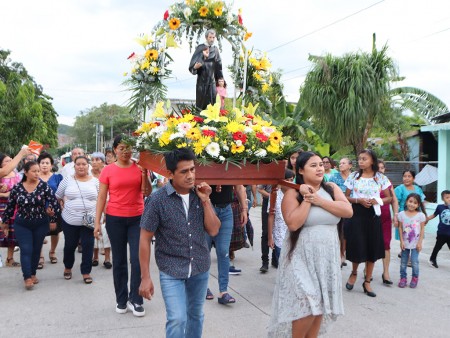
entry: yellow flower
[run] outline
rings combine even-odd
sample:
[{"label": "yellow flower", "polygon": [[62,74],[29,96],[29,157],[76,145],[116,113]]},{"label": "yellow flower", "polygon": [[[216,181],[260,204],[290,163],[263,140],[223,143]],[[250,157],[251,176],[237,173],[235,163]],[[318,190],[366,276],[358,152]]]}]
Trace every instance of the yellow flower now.
[{"label": "yellow flower", "polygon": [[241,153],[245,150],[245,146],[244,145],[238,146],[234,143],[231,146],[231,153],[235,154],[236,153]]},{"label": "yellow flower", "polygon": [[271,143],[276,144],[280,144],[282,140],[282,136],[281,132],[277,131],[274,131],[274,132],[270,134],[269,139]]},{"label": "yellow flower", "polygon": [[170,142],[170,137],[171,133],[169,132],[164,132],[161,136],[159,140],[159,145],[162,147],[168,145]]},{"label": "yellow flower", "polygon": [[203,6],[198,10],[200,11],[198,11],[201,17],[206,17],[209,11],[207,7]]},{"label": "yellow flower", "polygon": [[201,116],[205,116],[206,118],[204,122],[208,123],[212,121],[217,122],[228,122],[228,118],[220,115],[221,102],[220,97],[218,94],[216,98],[216,103],[213,105],[209,104],[206,109],[207,110],[203,110],[200,114]]},{"label": "yellow flower", "polygon": [[201,155],[204,149],[204,147],[200,141],[198,141],[193,143],[193,149],[194,153],[198,156]]},{"label": "yellow flower", "polygon": [[247,32],[244,37],[244,41],[247,41],[252,35],[252,33],[251,32]]},{"label": "yellow flower", "polygon": [[249,103],[246,108],[245,105],[243,108],[245,112],[247,115],[256,116],[256,111],[259,105],[259,103],[254,106],[253,105],[252,103]]},{"label": "yellow flower", "polygon": [[158,73],[159,69],[158,67],[150,67],[150,69],[149,69],[151,73],[155,75],[156,74]]},{"label": "yellow flower", "polygon": [[177,18],[173,18],[169,20],[169,25],[170,29],[175,30],[180,26],[180,20]]},{"label": "yellow flower", "polygon": [[280,152],[280,148],[278,144],[275,144],[271,142],[267,147],[267,151],[272,153],[276,154]]},{"label": "yellow flower", "polygon": [[239,108],[235,107],[234,109],[233,107],[234,117],[234,121],[235,121],[241,124],[242,123],[246,121],[247,121],[247,119],[242,113],[242,112]]},{"label": "yellow flower", "polygon": [[189,139],[194,140],[199,140],[201,136],[201,133],[199,129],[197,128],[192,128],[186,133],[186,137]]},{"label": "yellow flower", "polygon": [[222,16],[223,12],[223,8],[220,6],[215,8],[214,9],[214,14],[217,16]]},{"label": "yellow flower", "polygon": [[143,70],[148,69],[150,67],[150,63],[147,59],[146,61],[142,63],[140,67],[142,71]]},{"label": "yellow flower", "polygon": [[234,133],[238,131],[243,131],[245,127],[245,126],[235,121],[230,121],[226,126],[227,131],[231,132],[229,133]]},{"label": "yellow flower", "polygon": [[179,47],[175,39],[174,35],[170,33],[166,33],[166,48],[173,47],[173,48],[177,48]]},{"label": "yellow flower", "polygon": [[193,120],[194,119],[194,115],[190,113],[188,113],[184,115],[180,120],[181,123],[181,121],[185,122],[189,122]]},{"label": "yellow flower", "polygon": [[145,56],[147,59],[151,61],[152,60],[156,60],[158,57],[158,51],[154,49],[150,49],[145,52]]},{"label": "yellow flower", "polygon": [[128,74],[129,73],[125,72],[124,71],[123,76],[127,76]]},{"label": "yellow flower", "polygon": [[254,78],[258,81],[262,81],[263,79],[261,75],[259,73],[255,72],[253,74],[253,78]]},{"label": "yellow flower", "polygon": [[185,1],[186,5],[190,6],[194,4],[195,2],[195,0],[187,0]]},{"label": "yellow flower", "polygon": [[173,127],[177,126],[180,122],[180,120],[176,118],[172,117],[168,119],[166,123],[168,127]]},{"label": "yellow flower", "polygon": [[141,37],[136,38],[135,41],[136,41],[142,46],[145,48],[148,45],[154,42],[155,41],[150,38],[149,38],[147,34],[146,34]]},{"label": "yellow flower", "polygon": [[270,62],[266,56],[264,56],[264,57],[260,59],[259,64],[259,69],[262,70],[267,70],[271,67],[271,63]]},{"label": "yellow flower", "polygon": [[187,143],[183,142],[183,143],[178,144],[177,147],[178,148],[183,148],[187,147]]},{"label": "yellow flower", "polygon": [[198,142],[200,142],[203,147],[206,147],[210,142],[211,144],[211,137],[205,136],[201,136]]},{"label": "yellow flower", "polygon": [[155,110],[152,115],[152,118],[166,118],[167,114],[163,108],[164,102],[161,101],[156,104]]},{"label": "yellow flower", "polygon": [[270,87],[269,84],[265,83],[263,84],[261,89],[263,93],[264,93],[268,91]]}]

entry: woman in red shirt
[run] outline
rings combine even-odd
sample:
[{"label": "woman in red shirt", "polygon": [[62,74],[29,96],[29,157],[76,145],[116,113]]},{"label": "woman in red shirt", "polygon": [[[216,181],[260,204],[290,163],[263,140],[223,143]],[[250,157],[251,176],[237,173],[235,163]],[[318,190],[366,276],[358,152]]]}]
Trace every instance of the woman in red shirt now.
[{"label": "woman in red shirt", "polygon": [[[107,195],[110,194],[106,210],[106,229],[110,240],[113,259],[113,277],[117,303],[116,308],[116,313],[127,313],[127,306],[135,316],[144,316],[143,300],[139,293],[139,288],[141,277],[139,258],[140,221],[144,206],[144,196],[151,194],[151,186],[147,176],[147,170],[141,168],[131,159],[132,151],[131,147],[122,141],[121,135],[114,138],[113,149],[118,160],[103,169],[99,178],[100,186],[97,207],[94,235],[97,239],[101,233],[100,221],[105,207]],[[128,266],[127,245],[129,243],[131,268],[130,288],[128,290]]]}]

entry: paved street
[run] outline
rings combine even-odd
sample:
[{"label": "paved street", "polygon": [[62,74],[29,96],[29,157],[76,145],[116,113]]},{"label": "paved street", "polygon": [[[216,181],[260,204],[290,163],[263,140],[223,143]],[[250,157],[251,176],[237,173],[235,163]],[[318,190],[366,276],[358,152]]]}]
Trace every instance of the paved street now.
[{"label": "paved street", "polygon": [[[2,325],[0,337],[109,337],[123,335],[130,337],[164,337],[165,311],[161,296],[156,266],[152,260],[152,274],[155,285],[155,296],[151,302],[145,301],[146,317],[136,318],[130,313],[122,315],[115,313],[115,300],[111,270],[107,270],[101,266],[93,268],[94,283],[88,286],[83,283],[79,270],[81,254],[76,254],[77,259],[73,279],[67,282],[63,277],[62,251],[63,237],[57,250],[59,262],[53,265],[48,261],[49,243],[44,246],[46,261],[44,269],[38,272],[39,284],[31,291],[26,291],[23,286],[20,268],[0,268],[0,297]],[[378,297],[372,299],[362,293],[362,265],[359,270],[358,282],[352,292],[344,291],[345,316],[341,317],[328,333],[327,337],[450,337],[450,251],[445,246],[438,257],[439,270],[429,266],[428,259],[434,245],[435,237],[427,233],[420,259],[420,280],[417,289],[401,289],[396,286],[399,274],[398,241],[392,240],[393,253],[391,261],[391,276],[395,283],[392,287],[383,286],[381,281],[382,261],[376,263],[372,286]],[[230,276],[229,293],[238,300],[235,305],[224,306],[217,303],[217,299],[206,301],[205,312],[204,337],[265,337],[271,309],[271,299],[277,271],[272,269],[264,275],[259,272],[260,263],[260,247],[259,240],[261,232],[260,207],[251,210],[251,217],[255,230],[255,248],[239,250],[236,254],[235,266],[244,270],[240,276]],[[218,293],[216,258],[213,251],[213,264],[211,268],[209,285],[214,294]],[[342,280],[344,285],[351,271],[350,265],[342,269]],[[6,249],[1,248],[2,260],[6,261]]]}]

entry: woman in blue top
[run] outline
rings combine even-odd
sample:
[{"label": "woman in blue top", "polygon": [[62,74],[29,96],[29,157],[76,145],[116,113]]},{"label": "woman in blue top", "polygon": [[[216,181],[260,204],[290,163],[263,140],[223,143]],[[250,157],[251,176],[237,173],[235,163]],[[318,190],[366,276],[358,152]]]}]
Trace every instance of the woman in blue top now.
[{"label": "woman in blue top", "polygon": [[[42,152],[39,156],[37,160],[40,170],[39,176],[42,181],[46,182],[55,194],[60,183],[63,179],[63,176],[61,174],[53,173],[52,170],[54,164],[54,160],[50,154],[46,152]],[[47,235],[51,236],[51,245],[49,253],[49,259],[52,264],[56,264],[58,260],[55,254],[55,252],[59,239],[59,234],[62,230],[61,223],[61,219],[60,215],[57,215],[57,226],[55,230],[50,230]],[[41,251],[38,269],[42,269],[44,265],[44,258]],[[53,216],[52,214],[53,210],[48,210],[49,216]]]},{"label": "woman in blue top", "polygon": [[[414,183],[416,173],[412,170],[405,170],[403,173],[403,184],[397,186],[394,190],[396,196],[398,200],[398,208],[399,212],[406,210],[406,202],[407,196],[411,193],[417,193],[421,197],[421,201],[424,202],[425,200],[425,196],[421,188]],[[395,231],[395,239],[400,240],[397,215],[394,215],[394,223],[396,228]]]}]

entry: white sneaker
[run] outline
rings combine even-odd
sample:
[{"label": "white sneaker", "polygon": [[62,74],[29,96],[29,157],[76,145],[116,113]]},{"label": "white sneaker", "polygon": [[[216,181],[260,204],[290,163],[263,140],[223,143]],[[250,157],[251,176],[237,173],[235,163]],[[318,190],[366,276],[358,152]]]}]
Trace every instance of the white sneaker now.
[{"label": "white sneaker", "polygon": [[116,312],[120,314],[125,314],[127,311],[127,306],[125,305],[121,305],[117,304],[116,307]]},{"label": "white sneaker", "polygon": [[139,317],[143,317],[145,314],[145,310],[141,304],[135,304],[128,301],[127,305],[129,310],[133,312],[133,315]]}]

